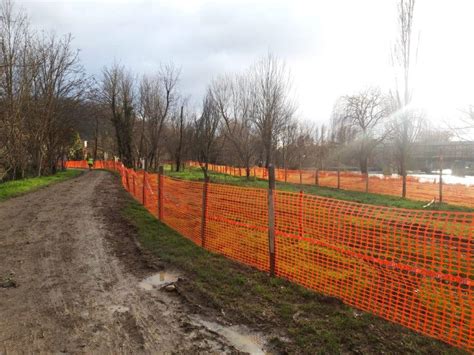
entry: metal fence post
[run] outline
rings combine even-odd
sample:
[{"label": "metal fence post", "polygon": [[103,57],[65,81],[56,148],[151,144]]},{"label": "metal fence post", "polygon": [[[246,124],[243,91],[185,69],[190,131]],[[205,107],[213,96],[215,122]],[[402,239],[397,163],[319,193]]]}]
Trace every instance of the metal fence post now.
[{"label": "metal fence post", "polygon": [[204,181],[202,195],[202,206],[201,227],[201,245],[204,249],[205,247],[205,243],[206,239],[205,236],[206,230],[207,210],[208,188],[209,181],[209,177],[207,176]]},{"label": "metal fence post", "polygon": [[163,212],[164,208],[163,203],[164,199],[163,198],[163,176],[164,170],[163,166],[159,166],[158,175],[158,180],[157,184],[158,190],[158,219],[163,222]]},{"label": "metal fence post", "polygon": [[315,172],[315,185],[318,186],[319,184],[319,169],[316,169]]},{"label": "metal fence post", "polygon": [[270,273],[271,276],[275,276],[275,214],[274,201],[275,179],[275,170],[274,166],[270,164],[268,167],[268,179],[269,183],[268,194],[268,238],[269,245]]}]

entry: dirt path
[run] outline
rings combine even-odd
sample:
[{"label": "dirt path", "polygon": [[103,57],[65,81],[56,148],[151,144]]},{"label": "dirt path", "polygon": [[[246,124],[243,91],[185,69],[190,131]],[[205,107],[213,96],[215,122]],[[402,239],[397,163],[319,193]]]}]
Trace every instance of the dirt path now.
[{"label": "dirt path", "polygon": [[186,305],[176,293],[148,287],[139,287],[140,282],[146,277],[157,273],[160,266],[141,252],[129,234],[133,232],[127,226],[116,211],[121,198],[117,182],[107,172],[93,171],[76,178],[0,204],[0,279],[12,272],[16,287],[0,288],[0,353],[36,352],[49,353],[134,353],[138,352],[161,353],[231,352],[235,350],[225,338],[195,322]]}]

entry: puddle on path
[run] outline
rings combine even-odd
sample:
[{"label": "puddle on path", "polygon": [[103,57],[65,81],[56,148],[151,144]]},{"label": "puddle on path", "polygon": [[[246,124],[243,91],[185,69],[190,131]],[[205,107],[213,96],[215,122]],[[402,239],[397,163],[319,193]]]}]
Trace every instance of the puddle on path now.
[{"label": "puddle on path", "polygon": [[143,289],[149,291],[166,286],[167,285],[176,282],[180,276],[175,273],[167,271],[162,271],[157,274],[155,274],[146,278],[139,283],[137,286]]},{"label": "puddle on path", "polygon": [[239,351],[254,354],[267,354],[264,350],[265,342],[265,338],[257,333],[251,331],[246,327],[237,325],[231,326],[227,326],[201,319],[197,317],[193,317],[193,320],[198,324],[203,326],[211,331],[217,333],[223,337],[233,346]]}]

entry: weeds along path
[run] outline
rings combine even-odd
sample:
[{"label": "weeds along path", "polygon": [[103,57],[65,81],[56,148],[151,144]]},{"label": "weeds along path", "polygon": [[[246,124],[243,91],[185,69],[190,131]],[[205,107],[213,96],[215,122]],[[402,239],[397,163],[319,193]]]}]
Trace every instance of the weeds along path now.
[{"label": "weeds along path", "polygon": [[133,239],[134,230],[120,216],[120,205],[125,197],[111,174],[101,171],[92,171],[74,179],[16,198],[0,203],[0,280],[8,276],[12,284],[0,286],[0,353],[36,352],[133,353],[138,352],[183,353],[231,351],[235,350],[216,334],[192,322],[189,317],[187,307],[176,294],[156,289],[148,290],[137,287],[141,280],[157,272],[156,262],[148,260]]}]

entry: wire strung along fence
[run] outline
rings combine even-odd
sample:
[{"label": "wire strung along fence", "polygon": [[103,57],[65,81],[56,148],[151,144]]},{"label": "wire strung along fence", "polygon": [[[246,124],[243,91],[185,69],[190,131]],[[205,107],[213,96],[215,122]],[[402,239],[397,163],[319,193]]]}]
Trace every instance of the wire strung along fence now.
[{"label": "wire strung along fence", "polygon": [[[338,172],[332,171],[276,169],[276,180],[282,182],[338,188],[346,190],[358,191],[397,196],[401,196],[402,192],[402,181],[401,177],[389,176],[368,176],[368,182],[366,175],[354,172]],[[474,208],[474,186],[458,184],[451,184],[443,183],[440,177],[433,179],[433,182],[425,181],[416,177],[407,176],[407,198],[411,199],[425,201],[438,200],[452,204]],[[246,174],[246,169],[237,167],[209,164],[209,170],[221,173],[244,177]],[[250,170],[250,176],[267,180],[268,176],[265,168],[257,167],[252,167]],[[194,162],[188,162],[188,166],[198,167],[200,163]]]},{"label": "wire strung along fence", "polygon": [[[158,175],[128,169],[117,162],[96,162],[96,167],[118,171],[124,187],[157,218],[189,239],[208,250],[289,280],[321,293],[336,297],[348,304],[469,351],[474,351],[474,213],[466,212],[411,210],[368,205],[298,193],[274,190],[271,180],[268,189],[240,187],[203,181],[186,181],[164,176],[162,168]],[[83,162],[68,162],[67,167],[83,167]]]}]

